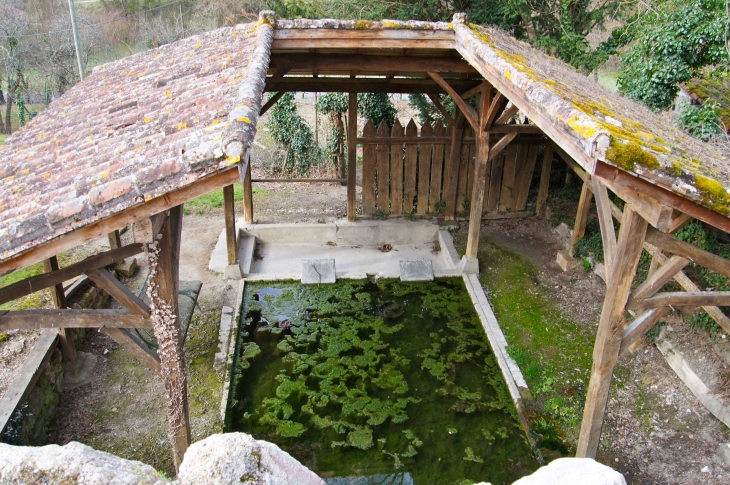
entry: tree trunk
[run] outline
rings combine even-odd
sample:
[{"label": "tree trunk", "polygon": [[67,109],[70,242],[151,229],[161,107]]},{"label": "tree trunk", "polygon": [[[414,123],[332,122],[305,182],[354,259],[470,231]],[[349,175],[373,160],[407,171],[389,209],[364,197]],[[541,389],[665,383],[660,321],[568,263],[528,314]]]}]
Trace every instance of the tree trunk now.
[{"label": "tree trunk", "polygon": [[[333,113],[333,118],[335,118],[336,127],[337,131],[337,152],[338,174],[338,178],[344,179],[346,175],[345,171],[344,148],[344,125],[342,115],[338,113],[337,114]],[[346,185],[346,183],[342,182],[342,185]]]},{"label": "tree trunk", "polygon": [[5,129],[5,133],[9,135],[12,129],[11,124],[11,115],[12,105],[15,95],[15,87],[10,87],[9,85],[9,90],[6,97],[6,110]]}]

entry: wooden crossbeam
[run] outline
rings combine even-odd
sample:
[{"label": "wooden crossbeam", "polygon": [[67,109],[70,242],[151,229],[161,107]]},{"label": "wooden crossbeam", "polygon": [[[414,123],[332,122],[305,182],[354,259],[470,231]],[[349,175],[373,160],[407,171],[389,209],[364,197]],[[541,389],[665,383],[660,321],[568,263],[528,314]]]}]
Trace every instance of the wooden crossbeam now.
[{"label": "wooden crossbeam", "polygon": [[669,292],[659,293],[654,296],[638,301],[634,302],[633,307],[638,309],[655,308],[666,306],[674,307],[687,306],[695,307],[714,306],[730,306],[730,292],[726,291],[701,291],[699,292]]},{"label": "wooden crossbeam", "polygon": [[604,263],[606,278],[609,282],[612,275],[612,270],[616,255],[616,243],[615,230],[610,208],[610,201],[606,187],[597,177],[592,177],[591,184],[596,204],[600,227],[604,252]]},{"label": "wooden crossbeam", "polygon": [[[506,123],[520,110],[517,106],[513,104],[502,113],[499,117],[494,123],[494,125],[501,125]],[[536,126],[534,125],[521,125],[524,126]],[[519,124],[515,126],[520,126]]]},{"label": "wooden crossbeam", "polygon": [[662,318],[668,313],[670,307],[661,307],[647,310],[638,317],[623,331],[620,345],[619,356],[623,355],[631,346],[634,343],[640,339]]},{"label": "wooden crossbeam", "polygon": [[428,71],[427,74],[450,95],[458,107],[463,113],[469,123],[477,133],[480,132],[479,127],[479,116],[472,106],[469,105],[455,90],[452,86],[437,73],[432,71]]},{"label": "wooden crossbeam", "polygon": [[270,91],[290,70],[290,66],[282,66],[278,68],[274,74],[266,79],[265,87],[264,91]]},{"label": "wooden crossbeam", "polygon": [[654,229],[650,229],[647,233],[646,242],[657,247],[661,250],[684,257],[706,268],[724,275],[730,278],[730,261],[707,251],[701,249],[689,243],[680,240],[670,235]]},{"label": "wooden crossbeam", "polygon": [[107,270],[103,267],[86,273],[90,280],[94,282],[96,286],[102,289],[124,306],[127,310],[133,314],[140,315],[146,318],[150,317],[150,309],[148,304],[141,299],[125,286]]},{"label": "wooden crossbeam", "polygon": [[107,251],[90,257],[82,261],[55,271],[34,276],[7,286],[0,289],[0,305],[35,292],[64,282],[93,269],[107,266],[144,251],[143,245],[139,243],[134,243],[114,250]]},{"label": "wooden crossbeam", "polygon": [[436,30],[394,29],[330,29],[292,28],[290,29],[275,29],[271,51],[293,49],[297,50],[314,49],[429,49],[454,49],[454,31]]},{"label": "wooden crossbeam", "polygon": [[461,94],[460,97],[465,100],[467,100],[475,96],[481,92],[482,90],[482,84],[479,84],[473,88]]},{"label": "wooden crossbeam", "polygon": [[127,310],[107,309],[35,309],[33,310],[11,311],[0,315],[0,331],[5,331],[13,329],[67,328],[99,328],[103,327],[120,328],[150,328],[152,325],[149,319],[143,316],[131,314]]},{"label": "wooden crossbeam", "polygon": [[[396,93],[411,94],[415,93],[432,94],[442,94],[447,93],[438,83],[429,80],[396,78],[391,79],[379,78],[334,78],[320,77],[316,78],[306,77],[286,77],[277,83],[271,90],[279,92],[345,92]],[[458,89],[469,89],[478,81],[468,80],[452,80],[451,83]]]},{"label": "wooden crossbeam", "polygon": [[449,112],[445,108],[441,102],[440,98],[433,94],[428,94],[429,97],[439,111],[449,124],[453,124],[453,118]]},{"label": "wooden crossbeam", "polygon": [[156,373],[160,373],[160,359],[156,352],[152,351],[140,337],[135,334],[132,330],[124,328],[115,328],[105,327],[102,331],[122,346],[144,365]]},{"label": "wooden crossbeam", "polygon": [[261,116],[269,110],[285,93],[284,91],[279,91],[274,94],[264,105],[261,109],[259,115],[260,116]]},{"label": "wooden crossbeam", "polygon": [[641,301],[654,295],[670,280],[688,264],[689,260],[679,256],[674,256],[652,274],[631,293],[627,305],[629,309],[641,307]]},{"label": "wooden crossbeam", "polygon": [[497,92],[496,96],[495,96],[490,105],[487,113],[483,120],[482,119],[483,124],[481,128],[484,131],[490,130],[493,123],[498,114],[502,112],[509,101],[501,92]]},{"label": "wooden crossbeam", "polygon": [[592,197],[592,183],[589,177],[584,183],[583,183],[572,234],[570,245],[572,249],[578,241],[584,236]]},{"label": "wooden crossbeam", "polygon": [[489,155],[489,159],[490,161],[501,152],[516,138],[517,134],[515,133],[509,133],[503,137],[490,148]]},{"label": "wooden crossbeam", "polygon": [[476,69],[462,59],[454,58],[427,56],[395,56],[361,55],[325,54],[311,53],[299,53],[295,54],[272,54],[270,63],[270,67],[288,66],[291,71],[308,70],[315,70],[321,75],[323,71],[349,71],[353,69],[371,71],[379,71],[385,73],[423,73],[430,71],[445,73],[466,73],[478,75]]}]

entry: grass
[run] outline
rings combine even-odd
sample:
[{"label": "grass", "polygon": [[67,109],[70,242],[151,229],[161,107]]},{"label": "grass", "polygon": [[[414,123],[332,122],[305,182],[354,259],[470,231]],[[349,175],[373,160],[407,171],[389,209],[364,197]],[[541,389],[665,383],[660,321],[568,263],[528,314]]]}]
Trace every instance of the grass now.
[{"label": "grass", "polygon": [[[199,214],[203,211],[210,210],[223,207],[224,203],[223,192],[223,188],[209,193],[192,200],[185,204],[188,214],[190,209],[195,209]],[[234,185],[234,202],[238,202],[243,200],[243,191],[242,186],[239,182]],[[268,190],[261,188],[253,187],[252,191],[254,197],[264,197],[269,194]]]},{"label": "grass", "polygon": [[[14,134],[20,127],[20,121],[18,116],[17,105],[13,104],[11,112],[11,130]],[[27,111],[39,113],[47,106],[44,104],[30,104],[25,106]],[[4,129],[6,106],[2,104],[0,108],[2,116],[3,127]],[[10,135],[4,134],[0,136],[0,145],[4,143],[4,142]],[[26,113],[26,122],[29,121],[29,117]]]},{"label": "grass", "polygon": [[4,134],[0,134],[0,145],[4,144],[5,140],[7,139],[9,135]]}]

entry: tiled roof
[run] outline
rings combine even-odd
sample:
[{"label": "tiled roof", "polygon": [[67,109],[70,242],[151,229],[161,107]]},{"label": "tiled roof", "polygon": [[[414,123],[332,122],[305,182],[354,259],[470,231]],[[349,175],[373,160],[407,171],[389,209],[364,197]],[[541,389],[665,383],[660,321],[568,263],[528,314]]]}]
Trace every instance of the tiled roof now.
[{"label": "tiled roof", "polygon": [[727,131],[730,131],[730,73],[724,72],[713,75],[706,73],[683,84],[682,87],[694,99],[700,103],[710,100],[716,102],[719,106],[719,116],[724,124]]},{"label": "tiled roof", "polygon": [[[715,147],[690,136],[678,128],[670,117],[653,112],[641,104],[610,91],[565,63],[549,56],[516,39],[508,33],[495,28],[487,28],[469,24],[455,16],[453,24],[457,50],[487,78],[498,78],[512,91],[527,100],[531,108],[537,111],[542,121],[582,151],[584,160],[600,160],[617,166],[651,182],[724,213],[729,211],[726,203],[721,207],[704,198],[695,185],[698,175],[720,182],[726,189],[730,188],[730,166],[726,157]],[[625,148],[636,148],[644,152],[644,166],[641,162],[632,167],[627,167],[627,158],[637,152]]]},{"label": "tiled roof", "polygon": [[5,142],[0,152],[0,261],[6,260],[28,249],[194,182],[237,163],[246,146],[252,142],[258,117],[273,34],[270,22],[264,18],[258,22],[225,28],[194,36],[104,65],[71,89]]}]

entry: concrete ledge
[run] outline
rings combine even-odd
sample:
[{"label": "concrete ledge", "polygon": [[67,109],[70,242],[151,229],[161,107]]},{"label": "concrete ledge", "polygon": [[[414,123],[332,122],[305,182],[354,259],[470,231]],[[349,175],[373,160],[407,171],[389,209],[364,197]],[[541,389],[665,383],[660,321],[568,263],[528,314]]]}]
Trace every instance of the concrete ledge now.
[{"label": "concrete ledge", "polygon": [[230,386],[232,376],[234,355],[240,329],[240,324],[242,317],[242,305],[245,286],[245,280],[240,280],[235,305],[233,311],[234,311],[226,346],[226,336],[221,334],[223,330],[223,316],[221,323],[221,330],[219,330],[219,345],[223,354],[221,357],[225,367],[225,372],[223,380],[223,388],[220,408],[221,418],[225,424],[229,404]]}]

